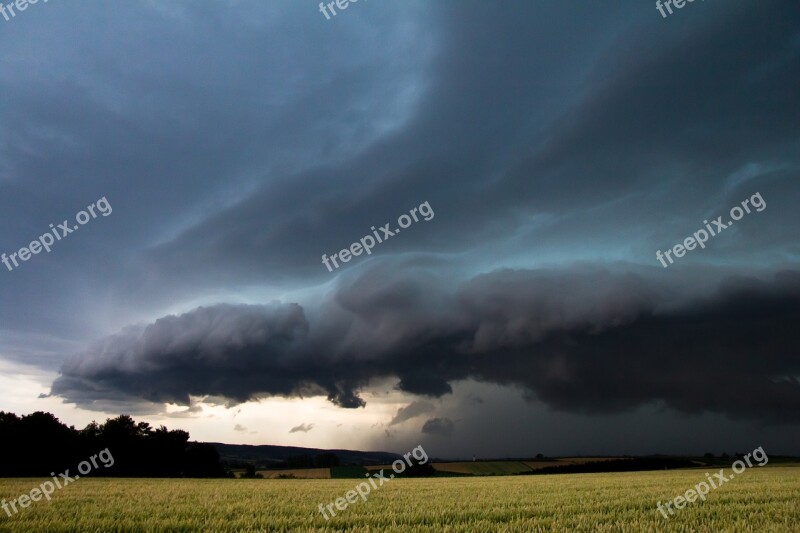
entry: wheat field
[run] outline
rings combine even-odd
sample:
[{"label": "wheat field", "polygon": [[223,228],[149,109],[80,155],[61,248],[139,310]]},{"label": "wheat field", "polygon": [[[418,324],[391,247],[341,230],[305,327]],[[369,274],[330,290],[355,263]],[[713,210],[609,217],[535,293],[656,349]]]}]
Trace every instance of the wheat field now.
[{"label": "wheat field", "polygon": [[[9,518],[4,512],[0,517],[0,531],[23,532],[94,531],[284,531],[411,532],[519,532],[618,531],[779,532],[800,531],[800,467],[768,467],[751,469],[709,494],[707,501],[692,503],[667,520],[656,511],[656,502],[672,499],[704,479],[705,470],[688,470],[627,473],[406,479],[391,480],[370,494],[366,502],[359,501],[326,522],[318,510],[318,504],[331,502],[355,487],[359,480],[265,480],[82,479],[57,492],[51,502],[39,501]],[[0,496],[8,501],[30,491],[42,481],[33,479],[0,479]]]}]

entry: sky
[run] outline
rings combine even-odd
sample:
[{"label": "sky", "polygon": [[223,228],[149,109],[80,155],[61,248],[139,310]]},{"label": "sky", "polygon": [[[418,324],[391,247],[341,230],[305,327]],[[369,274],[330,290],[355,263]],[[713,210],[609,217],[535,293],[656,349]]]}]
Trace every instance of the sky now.
[{"label": "sky", "polygon": [[363,0],[327,17],[313,1],[192,0],[69,3],[53,0],[0,20],[0,250],[9,263],[0,265],[0,409],[21,414],[45,410],[78,427],[125,412],[155,425],[187,429],[195,440],[405,452],[422,443],[430,455],[444,457],[739,452],[762,446],[770,454],[800,454],[800,242],[800,4],[789,0],[694,2],[664,18],[652,2]]}]

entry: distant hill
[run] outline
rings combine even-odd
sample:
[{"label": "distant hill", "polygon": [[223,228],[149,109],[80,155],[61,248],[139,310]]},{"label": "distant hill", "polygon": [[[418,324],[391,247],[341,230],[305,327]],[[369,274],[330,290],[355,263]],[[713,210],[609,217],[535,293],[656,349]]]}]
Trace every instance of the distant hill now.
[{"label": "distant hill", "polygon": [[224,463],[249,463],[267,466],[284,464],[290,457],[305,456],[318,456],[324,454],[332,454],[337,457],[340,465],[345,466],[364,466],[388,464],[402,457],[397,454],[378,451],[369,452],[337,449],[321,449],[286,446],[264,445],[241,445],[218,443],[208,443],[215,447]]}]

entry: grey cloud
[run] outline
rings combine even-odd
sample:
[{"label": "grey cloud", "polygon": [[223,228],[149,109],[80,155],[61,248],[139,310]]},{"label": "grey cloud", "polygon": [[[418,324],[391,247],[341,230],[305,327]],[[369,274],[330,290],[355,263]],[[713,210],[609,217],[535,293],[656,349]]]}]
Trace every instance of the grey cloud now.
[{"label": "grey cloud", "polygon": [[91,398],[137,397],[149,401],[187,402],[189,396],[220,395],[235,403],[269,395],[302,397],[323,394],[342,408],[365,405],[358,392],[376,378],[396,377],[405,392],[436,397],[450,392],[452,382],[469,378],[509,386],[516,386],[556,409],[574,412],[623,412],[658,400],[682,412],[719,412],[735,418],[756,418],[779,422],[796,421],[800,402],[799,369],[791,349],[799,342],[792,324],[800,312],[800,273],[787,271],[771,280],[733,277],[718,283],[716,290],[689,295],[637,273],[616,274],[606,270],[579,268],[567,271],[501,271],[472,278],[451,293],[442,284],[416,276],[388,278],[378,269],[345,285],[318,311],[319,319],[310,325],[299,305],[218,306],[160,320],[144,329],[112,336],[65,364],[51,392],[81,404]]},{"label": "grey cloud", "polygon": [[[792,118],[800,112],[790,79],[796,78],[800,64],[795,43],[799,9],[789,1],[751,5],[716,6],[715,17],[697,15],[683,33],[663,24],[653,36],[646,21],[610,45],[595,67],[576,73],[559,70],[553,85],[543,84],[541,70],[554,68],[552,54],[504,54],[510,48],[533,50],[541,37],[532,37],[527,22],[555,17],[557,8],[514,2],[501,11],[488,4],[461,11],[443,28],[444,42],[433,64],[448,66],[434,72],[416,114],[399,133],[344,162],[297,175],[276,187],[273,183],[213,219],[209,219],[148,254],[148,268],[181,273],[189,261],[193,272],[204,276],[232,257],[266,282],[321,279],[328,275],[317,257],[341,249],[369,231],[370,225],[382,223],[426,199],[440,212],[434,225],[415,228],[414,239],[394,239],[376,254],[411,251],[472,253],[516,230],[529,233],[531,247],[581,248],[588,257],[604,253],[598,242],[614,245],[621,227],[635,243],[672,242],[702,220],[706,210],[727,208],[760,186],[787,205],[800,198],[796,179],[800,138]],[[769,222],[742,231],[776,253],[791,241],[788,229],[799,222],[795,209],[777,209]],[[544,132],[534,136],[526,99],[518,96],[529,91],[532,97],[562,102],[535,118],[546,124]],[[565,107],[555,84],[564,78],[580,78],[593,87]],[[783,172],[758,172],[753,181],[731,188],[730,178],[754,162],[762,168],[784,168]],[[717,249],[723,258],[741,259],[751,241],[748,237]],[[581,10],[583,16],[612,17],[615,6]],[[517,136],[531,139],[511,156],[502,147]],[[595,40],[574,42],[573,49],[596,47]],[[504,106],[483,106],[488,96]],[[648,249],[638,261],[647,262],[654,252]],[[245,272],[226,270],[225,276],[242,276]],[[352,187],[364,191],[357,195],[347,193]],[[503,21],[489,27],[487,18]],[[372,176],[364,188],[363,175]],[[558,39],[545,29],[547,39]],[[508,243],[500,251],[510,253]]]},{"label": "grey cloud", "polygon": [[218,395],[235,402],[243,402],[259,391],[287,395],[300,392],[302,384],[291,379],[289,350],[308,334],[308,324],[301,309],[298,305],[267,306],[239,306],[222,305],[209,308],[200,308],[191,313],[163,318],[148,326],[132,327],[92,345],[88,351],[65,362],[61,377],[54,383],[53,392],[59,394],[79,395],[84,399],[101,396],[132,395],[148,401],[190,404],[190,396]]},{"label": "grey cloud", "polygon": [[[1,240],[20,247],[56,221],[103,194],[113,200],[115,215],[14,275],[13,283],[0,284],[4,327],[44,331],[69,343],[107,333],[101,315],[123,325],[200,296],[262,284],[280,293],[331,279],[318,257],[339,250],[377,225],[428,199],[437,211],[436,221],[384,245],[375,254],[387,258],[407,251],[457,255],[476,270],[496,268],[525,249],[531,260],[595,259],[622,245],[627,261],[647,263],[658,246],[673,244],[702,220],[703,211],[725,208],[758,185],[771,209],[737,229],[737,238],[715,243],[718,260],[746,261],[753,246],[774,262],[798,256],[793,230],[799,222],[798,135],[791,118],[797,107],[790,81],[798,76],[797,3],[779,0],[757,4],[729,3],[693,13],[681,28],[653,18],[654,8],[633,4],[567,6],[548,2],[510,2],[502,10],[488,4],[390,2],[335,24],[290,3],[195,3],[172,11],[137,1],[110,11],[103,2],[88,2],[80,12],[98,14],[88,19],[54,3],[29,29],[40,69],[19,61],[0,68],[5,105],[0,137],[15,141],[0,144],[0,209],[13,224],[2,226]],[[733,188],[728,178],[752,164],[764,171]],[[424,375],[406,377],[408,390],[435,390]],[[113,42],[97,45],[101,36],[88,20],[100,20]],[[86,286],[97,295],[74,309]],[[55,366],[57,357],[42,356],[37,364]],[[359,403],[341,392],[341,403]],[[173,33],[178,19],[185,31]],[[93,268],[100,256],[105,268]]]},{"label": "grey cloud", "polygon": [[[7,24],[3,33],[5,54],[18,59],[0,66],[0,86],[4,95],[0,138],[0,212],[15,223],[0,226],[3,251],[14,251],[100,195],[107,195],[115,207],[114,216],[79,235],[9,279],[0,279],[1,316],[4,327],[15,329],[35,328],[71,340],[97,334],[95,316],[104,314],[109,301],[124,297],[129,307],[115,310],[114,317],[130,312],[131,319],[204,290],[209,279],[196,275],[211,258],[185,248],[183,258],[198,261],[179,276],[141,259],[151,250],[248,198],[254,190],[276,187],[292,173],[345,159],[386,133],[384,129],[415,100],[393,90],[395,86],[415,87],[428,47],[408,36],[421,33],[420,3],[401,3],[361,11],[374,20],[355,17],[349,22],[326,26],[315,18],[320,14],[289,1],[222,3],[204,0],[184,5],[174,13],[140,0],[111,8],[106,2],[86,0],[79,11],[53,2],[23,24]],[[215,270],[213,277],[226,283],[243,282],[266,269],[255,261],[246,265],[232,253],[226,266]],[[288,223],[240,217],[237,235]],[[381,23],[386,50],[371,46],[370,23]],[[208,252],[224,254],[235,238],[216,242],[209,231],[201,241],[213,243]],[[77,310],[73,309],[85,286],[92,286],[96,297]],[[34,323],[11,311],[23,307],[38,317]],[[381,65],[379,74],[365,65]],[[336,105],[331,105],[330,94],[336,93]],[[95,269],[99,257],[105,268]]]},{"label": "grey cloud", "polygon": [[[299,398],[320,395],[345,408],[361,408],[373,381],[390,382],[423,400],[449,394],[461,379],[517,388],[553,409],[582,413],[622,413],[651,402],[691,414],[707,411],[743,420],[797,422],[797,368],[788,352],[799,343],[788,325],[796,321],[800,184],[800,102],[795,93],[800,67],[800,6],[795,0],[704,2],[665,22],[651,4],[512,0],[502,5],[450,0],[365,2],[334,21],[295,1],[173,2],[85,0],[78,9],[56,1],[3,28],[0,70],[0,252],[13,252],[98,197],[107,196],[115,212],[15,272],[0,271],[0,358],[60,372],[51,393],[85,408],[116,412],[163,414],[165,401],[190,406],[195,399],[227,406],[271,395]],[[711,215],[719,214],[759,190],[770,205],[665,271],[659,268],[654,251],[679,243]],[[430,201],[436,217],[329,275],[319,260],[424,201]],[[266,302],[278,299],[296,304],[207,305],[218,302]],[[191,311],[155,320],[178,309]]]},{"label": "grey cloud", "polygon": [[399,409],[397,413],[389,423],[390,426],[398,424],[419,416],[433,412],[435,410],[435,406],[429,402],[421,401],[414,401],[408,405]]},{"label": "grey cloud", "polygon": [[480,405],[485,403],[483,398],[480,396],[469,394],[466,399],[471,405],[476,405],[474,406]]},{"label": "grey cloud", "polygon": [[442,436],[449,436],[453,433],[455,426],[454,422],[448,418],[434,418],[426,421],[421,430],[423,434]]},{"label": "grey cloud", "polygon": [[289,433],[293,433],[300,432],[306,433],[312,430],[314,426],[314,424],[307,424],[303,423],[299,425],[292,428],[289,432]]}]

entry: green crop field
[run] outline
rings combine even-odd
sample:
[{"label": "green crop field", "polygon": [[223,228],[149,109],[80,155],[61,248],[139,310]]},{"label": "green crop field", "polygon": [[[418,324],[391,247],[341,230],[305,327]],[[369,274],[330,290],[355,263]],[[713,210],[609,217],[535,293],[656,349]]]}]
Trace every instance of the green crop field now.
[{"label": "green crop field", "polygon": [[[438,471],[477,475],[512,475],[517,473],[533,471],[533,469],[520,461],[483,461],[479,462],[465,462],[443,463],[436,463],[432,466]],[[558,463],[553,462],[548,464],[553,465]]]},{"label": "green crop field", "polygon": [[[415,532],[566,531],[692,531],[725,532],[800,531],[800,467],[752,468],[708,495],[707,501],[692,503],[667,521],[655,509],[656,502],[672,499],[704,479],[705,470],[690,470],[629,473],[415,479],[394,479],[371,493],[365,503],[359,500],[327,522],[318,511],[318,504],[331,502],[353,488],[358,480],[188,480],[82,479],[55,493],[53,502],[39,501],[11,517],[0,515],[0,531],[28,532],[69,531],[301,531]],[[29,491],[41,481],[32,479],[0,479],[0,498],[11,499]]]}]

